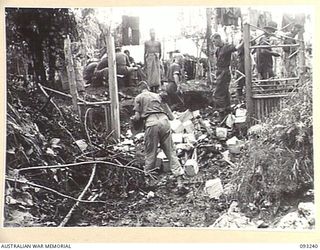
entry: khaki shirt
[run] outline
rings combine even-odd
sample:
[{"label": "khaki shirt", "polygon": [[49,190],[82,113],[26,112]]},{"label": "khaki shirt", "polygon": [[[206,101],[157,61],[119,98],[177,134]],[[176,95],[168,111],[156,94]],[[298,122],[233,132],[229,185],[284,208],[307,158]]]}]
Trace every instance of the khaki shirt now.
[{"label": "khaki shirt", "polygon": [[[135,98],[133,110],[140,113],[141,118],[146,119],[146,123],[145,125],[146,127],[154,125],[157,120],[164,117],[167,118],[166,114],[162,106],[162,101],[161,97],[157,94],[149,91],[145,91],[140,94]],[[151,115],[153,114],[158,114],[156,115]]]}]

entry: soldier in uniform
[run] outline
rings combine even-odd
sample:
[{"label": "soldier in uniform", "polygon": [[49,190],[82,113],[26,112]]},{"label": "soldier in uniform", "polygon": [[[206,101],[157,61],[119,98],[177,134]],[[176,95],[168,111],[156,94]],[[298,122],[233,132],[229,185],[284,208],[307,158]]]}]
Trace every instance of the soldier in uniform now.
[{"label": "soldier in uniform", "polygon": [[176,154],[172,138],[172,134],[168,116],[169,109],[167,107],[162,101],[161,95],[149,91],[149,86],[144,80],[138,84],[138,89],[140,93],[136,97],[134,101],[134,108],[135,114],[131,119],[137,121],[143,118],[145,129],[145,172],[153,171],[156,167],[156,161],[158,149],[158,143],[165,154],[169,161],[171,172],[177,177],[178,187],[182,192],[185,188],[182,183],[182,177],[184,174],[184,170],[181,165]]},{"label": "soldier in uniform", "polygon": [[161,80],[160,68],[161,48],[161,44],[160,42],[155,40],[155,32],[152,28],[150,31],[150,37],[151,39],[144,44],[144,58],[147,74],[147,82],[149,85],[151,91],[153,92],[157,92],[159,88]]},{"label": "soldier in uniform", "polygon": [[222,41],[220,34],[216,33],[212,35],[213,44],[217,47],[216,54],[217,61],[216,66],[217,66],[216,77],[216,88],[213,97],[214,104],[216,109],[221,112],[227,111],[230,107],[230,96],[229,87],[231,79],[230,65],[231,59],[231,54],[239,49],[244,43],[240,43],[237,47],[231,44],[228,44]]}]

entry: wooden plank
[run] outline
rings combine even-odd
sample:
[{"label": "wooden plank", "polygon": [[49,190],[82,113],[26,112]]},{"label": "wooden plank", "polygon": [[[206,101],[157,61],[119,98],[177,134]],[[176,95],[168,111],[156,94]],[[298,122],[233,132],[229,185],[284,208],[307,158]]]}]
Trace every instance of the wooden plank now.
[{"label": "wooden plank", "polygon": [[211,41],[212,27],[212,9],[210,8],[206,8],[206,15],[207,27],[206,34],[207,50],[208,66],[209,64],[208,71],[208,79],[210,86],[212,82],[211,68],[211,66],[210,59],[211,61],[210,48]]},{"label": "wooden plank", "polygon": [[266,100],[262,99],[259,99],[260,103],[260,105],[261,109],[260,107],[261,112],[260,110],[261,114],[261,121],[263,119],[265,115],[264,108],[264,101]]},{"label": "wooden plank", "polygon": [[[279,34],[275,35],[277,34],[267,32],[265,29],[258,27],[254,25],[250,24],[250,26],[254,28],[265,32],[266,33],[270,34],[270,35],[281,39],[282,38],[286,38],[291,39],[293,38],[282,34]],[[294,40],[299,41],[300,41],[302,40],[296,39]]]},{"label": "wooden plank", "polygon": [[120,140],[120,111],[118,95],[118,89],[117,78],[116,67],[115,52],[115,48],[114,39],[109,30],[107,33],[107,43],[108,65],[108,75],[109,89],[109,93],[111,101],[111,113],[112,119],[111,121],[113,133],[113,138],[117,140]]},{"label": "wooden plank", "polygon": [[260,108],[261,106],[260,111],[261,109],[260,113],[261,111],[261,121],[263,119],[265,115],[264,108],[264,99],[259,99],[260,103]]},{"label": "wooden plank", "polygon": [[299,80],[299,77],[293,77],[291,78],[284,78],[272,79],[268,79],[254,80],[251,82],[269,82],[284,81],[295,80]]},{"label": "wooden plank", "polygon": [[244,45],[245,65],[245,72],[246,78],[245,76],[246,88],[246,103],[248,115],[247,116],[247,121],[250,125],[252,119],[254,116],[253,102],[252,95],[252,74],[250,50],[250,26],[247,22],[245,25],[244,23],[243,34]]},{"label": "wooden plank", "polygon": [[109,111],[109,106],[107,105],[103,105],[104,112],[105,118],[106,130],[108,133],[110,129],[111,129],[109,125],[108,113],[110,110]]},{"label": "wooden plank", "polygon": [[78,105],[78,96],[76,82],[76,78],[74,68],[73,60],[71,50],[71,42],[69,36],[67,36],[67,37],[64,41],[64,50],[66,63],[68,78],[69,87],[70,93],[72,97],[73,108],[74,110],[79,116],[80,118],[80,111]]},{"label": "wooden plank", "polygon": [[93,102],[89,102],[85,101],[87,102],[79,102],[78,105],[91,106],[96,106],[107,105],[111,105],[111,102],[109,101],[105,101]]},{"label": "wooden plank", "polygon": [[253,88],[252,93],[260,92],[261,93],[265,93],[267,94],[268,92],[275,91],[288,91],[292,89],[292,88],[272,88],[267,89],[262,89],[264,90],[258,89],[254,89]]},{"label": "wooden plank", "polygon": [[268,108],[267,101],[268,103],[268,98],[267,98],[263,100],[264,104],[264,116],[265,118],[268,114]]},{"label": "wooden plank", "polygon": [[272,102],[271,104],[272,98],[271,98],[269,99],[268,100],[268,115],[272,113]]},{"label": "wooden plank", "polygon": [[255,103],[256,103],[257,110],[256,111],[257,115],[257,119],[260,120],[261,120],[261,110],[260,99],[256,99]]},{"label": "wooden plank", "polygon": [[276,45],[259,45],[251,46],[250,49],[266,48],[274,48],[283,47],[281,48],[286,47],[298,47],[301,45],[297,44],[280,44]]},{"label": "wooden plank", "polygon": [[275,109],[276,112],[280,110],[280,102],[281,98],[277,98],[275,99],[276,101],[276,111]]},{"label": "wooden plank", "polygon": [[275,112],[275,98],[271,98],[273,99],[270,99],[271,105],[271,112]]},{"label": "wooden plank", "polygon": [[306,70],[305,57],[305,44],[303,38],[304,28],[302,28],[300,32],[298,34],[298,38],[300,41],[299,61],[299,72],[300,82],[304,82],[305,74]]},{"label": "wooden plank", "polygon": [[263,84],[253,84],[252,87],[253,88],[271,87],[296,87],[299,85],[295,83],[289,83],[287,84],[269,84],[271,85]]},{"label": "wooden plank", "polygon": [[286,97],[289,95],[285,94],[276,94],[266,95],[260,94],[262,95],[258,94],[256,94],[251,97],[254,99],[263,99],[267,98],[280,97]]},{"label": "wooden plank", "polygon": [[260,122],[263,118],[263,108],[262,110],[263,104],[263,99],[257,99],[259,100],[260,112]]}]

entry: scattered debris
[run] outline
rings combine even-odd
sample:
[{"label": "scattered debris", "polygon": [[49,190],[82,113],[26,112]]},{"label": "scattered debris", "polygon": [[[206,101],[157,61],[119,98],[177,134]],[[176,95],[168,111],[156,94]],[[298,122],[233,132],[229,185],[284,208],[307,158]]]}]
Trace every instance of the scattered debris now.
[{"label": "scattered debris", "polygon": [[186,174],[189,176],[195,176],[199,171],[199,167],[197,157],[197,151],[195,150],[193,150],[193,153],[191,159],[189,159],[186,161],[184,166]]},{"label": "scattered debris", "polygon": [[228,131],[227,128],[220,127],[216,127],[216,136],[221,140],[226,140],[227,138]]},{"label": "scattered debris", "polygon": [[147,197],[146,195],[147,199],[154,198],[155,197],[155,193],[153,191],[149,191],[151,192],[148,192]]},{"label": "scattered debris", "polygon": [[204,190],[205,194],[209,196],[210,200],[212,198],[218,199],[223,193],[223,187],[220,178],[215,178],[217,179],[214,179],[206,181]]},{"label": "scattered debris", "polygon": [[287,229],[291,230],[293,229],[297,230],[314,229],[315,227],[315,208],[314,203],[310,202],[308,203],[299,203],[298,207],[298,211],[293,212],[289,213],[282,218],[277,226],[278,229]]},{"label": "scattered debris", "polygon": [[253,229],[257,228],[257,225],[251,221],[251,219],[247,217],[243,214],[239,212],[238,203],[236,202],[232,202],[228,211],[218,218],[210,227],[217,228],[223,228],[240,229],[238,228],[245,229]]},{"label": "scattered debris", "polygon": [[79,140],[75,141],[75,142],[79,148],[83,151],[85,151],[87,149],[88,145],[84,139]]}]

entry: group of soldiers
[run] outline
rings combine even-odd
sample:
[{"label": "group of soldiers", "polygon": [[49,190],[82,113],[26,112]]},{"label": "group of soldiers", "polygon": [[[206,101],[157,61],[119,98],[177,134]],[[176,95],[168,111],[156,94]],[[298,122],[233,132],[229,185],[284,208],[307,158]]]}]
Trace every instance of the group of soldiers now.
[{"label": "group of soldiers", "polygon": [[[134,109],[135,114],[132,118],[133,121],[144,120],[145,128],[145,151],[146,155],[145,168],[146,172],[155,170],[156,162],[158,144],[167,156],[173,174],[177,179],[178,190],[187,191],[182,181],[184,174],[184,170],[177,158],[171,136],[171,130],[169,122],[168,107],[163,105],[164,100],[161,95],[156,93],[160,84],[160,70],[159,61],[161,53],[161,44],[153,39],[146,43],[146,54],[145,52],[146,65],[151,65],[148,69],[148,80],[140,82],[138,86],[140,93],[135,99]],[[230,65],[232,53],[237,52],[239,57],[239,63],[238,70],[241,74],[245,74],[244,49],[243,40],[237,46],[224,42],[219,34],[216,33],[211,36],[211,40],[216,48],[215,54],[216,58],[216,75],[215,90],[213,94],[214,108],[220,112],[227,112],[230,107],[230,96],[229,87],[231,79]],[[275,77],[273,69],[273,57],[279,57],[280,53],[273,51],[271,47],[262,47],[256,49],[251,53],[255,55],[254,61],[256,66],[256,70],[260,79],[267,79]],[[168,82],[165,89],[168,95],[174,97],[178,89],[182,74],[181,72],[183,63],[183,57],[176,57],[170,67],[168,73]],[[285,47],[283,49],[284,56],[285,76],[296,76],[297,74],[294,69],[296,66],[296,53],[295,48]],[[271,21],[264,29],[265,31],[257,43],[257,45],[271,45],[270,39],[274,34],[277,29],[277,23]],[[291,44],[296,44],[295,38],[302,27],[300,24],[295,24],[291,32],[285,36],[284,43]],[[237,84],[237,91],[238,97],[242,97],[246,79],[242,78]],[[159,57],[155,56],[154,53],[159,53]]]},{"label": "group of soldiers", "polygon": [[[174,57],[168,69],[167,80],[165,84],[161,84],[161,43],[155,39],[155,31],[150,29],[150,40],[144,43],[144,71],[141,73],[141,67],[135,63],[129,51],[121,52],[120,48],[116,48],[116,55],[117,73],[130,78],[133,72],[138,71],[142,74],[141,81],[136,86],[139,92],[134,101],[134,110],[135,114],[131,118],[133,123],[143,121],[145,132],[145,151],[146,157],[144,169],[147,173],[156,169],[156,159],[158,151],[158,144],[167,156],[173,175],[177,176],[178,184],[178,190],[187,191],[186,187],[181,183],[185,172],[176,155],[172,140],[169,119],[171,112],[170,108],[177,100],[179,92],[179,85],[183,79],[183,56],[180,54]],[[216,110],[223,114],[228,113],[231,105],[229,87],[232,76],[230,70],[231,57],[234,52],[237,52],[239,59],[238,71],[243,75],[245,74],[244,49],[243,40],[236,46],[225,42],[217,32],[211,36],[211,41],[215,47],[216,67],[215,78],[216,76],[215,89],[213,96],[213,105]],[[268,79],[274,77],[273,66],[273,57],[280,57],[279,53],[273,51],[271,47],[263,47],[254,50],[256,70],[261,79]],[[107,63],[107,56],[105,55],[100,61],[94,65],[90,64],[87,68],[87,72],[94,74],[96,79],[100,79],[106,75]],[[258,41],[257,45],[271,45],[270,39],[277,29],[277,24],[271,21],[264,28],[265,32]],[[294,52],[289,46],[284,49],[286,71],[291,71],[292,65],[296,66]],[[290,44],[295,44],[295,37],[303,26],[296,24],[284,42]],[[237,82],[237,93],[240,99],[243,95],[243,91],[245,84],[245,79],[243,78]],[[89,74],[84,74],[84,78]]]},{"label": "group of soldiers", "polygon": [[[239,81],[237,81],[237,95],[240,102],[244,101],[243,100],[245,81],[245,77],[240,77],[245,75],[245,69],[244,48],[242,40],[239,45],[235,46],[224,42],[219,34],[213,34],[212,39],[213,43],[217,49],[215,54],[217,59],[216,66],[216,88],[213,96],[215,107],[221,112],[226,111],[227,113],[230,106],[230,97],[229,86],[231,79],[230,69],[231,55],[233,52],[237,52],[239,61],[238,66],[238,75]],[[253,49],[250,55],[252,59],[255,69],[258,78],[264,80],[273,78],[277,75],[274,72],[274,61],[273,57],[280,57],[281,54],[273,50],[270,45],[272,45],[271,38],[274,36],[277,29],[277,22],[271,21],[264,28],[264,33],[256,44],[254,38],[250,42],[251,45],[261,45],[261,48]],[[295,77],[298,75],[297,68],[297,51],[296,47],[289,47],[283,47],[283,70],[282,72],[284,77]],[[296,44],[295,36],[302,30],[303,26],[299,24],[294,24],[292,30],[283,36],[283,43],[289,45]]]}]

